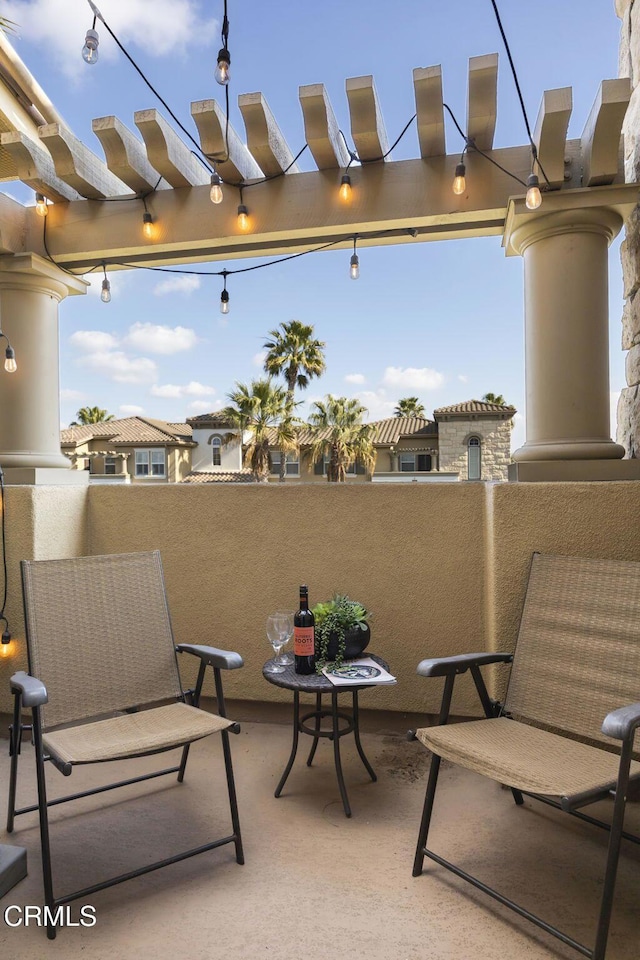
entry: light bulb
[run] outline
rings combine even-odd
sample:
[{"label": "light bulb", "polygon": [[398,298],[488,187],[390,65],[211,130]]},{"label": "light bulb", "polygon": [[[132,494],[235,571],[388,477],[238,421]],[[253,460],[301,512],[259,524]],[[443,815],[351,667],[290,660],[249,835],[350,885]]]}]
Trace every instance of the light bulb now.
[{"label": "light bulb", "polygon": [[238,227],[241,231],[245,231],[249,229],[248,209],[244,204],[240,204],[237,211],[238,217]]},{"label": "light bulb", "polygon": [[46,200],[43,194],[39,193],[36,193],[36,213],[42,217],[46,217],[48,212],[48,208]]},{"label": "light bulb", "polygon": [[230,56],[228,50],[225,48],[221,48],[218,53],[217,64],[214,73],[214,77],[217,83],[224,86],[228,85],[230,78]]},{"label": "light bulb", "polygon": [[102,302],[107,303],[111,302],[110,281],[105,277],[102,282],[101,298]]},{"label": "light bulb", "polygon": [[16,650],[16,646],[12,639],[6,641],[2,640],[0,644],[0,657],[5,658],[9,658],[13,656]]},{"label": "light bulb", "polygon": [[220,303],[220,310],[221,314],[229,314],[229,295],[228,290],[224,289],[221,294]]},{"label": "light bulb", "polygon": [[82,50],[82,56],[85,62],[89,64],[95,64],[98,59],[98,50],[99,40],[98,33],[93,29],[88,29],[86,35],[85,40],[85,44]]},{"label": "light bulb", "polygon": [[153,219],[151,213],[145,211],[143,215],[143,232],[144,236],[148,239],[152,239],[154,231],[153,224]]},{"label": "light bulb", "polygon": [[351,180],[349,174],[344,174],[341,179],[341,185],[339,191],[339,195],[340,199],[344,202],[348,202],[351,200],[352,194]]},{"label": "light bulb", "polygon": [[539,181],[537,175],[531,174],[528,178],[527,182],[526,205],[527,209],[532,210],[538,209],[541,205],[542,201],[542,196],[539,187]]},{"label": "light bulb", "polygon": [[359,277],[359,260],[358,256],[354,253],[350,260],[350,278],[356,281]]},{"label": "light bulb", "polygon": [[211,174],[211,180],[210,199],[212,203],[217,204],[221,203],[223,199],[222,182],[221,177],[216,173]]},{"label": "light bulb", "polygon": [[466,186],[465,175],[466,169],[464,163],[459,163],[456,167],[452,188],[455,195],[461,195],[465,192]]},{"label": "light bulb", "polygon": [[16,372],[17,368],[17,364],[15,358],[15,352],[11,346],[6,347],[5,357],[4,368],[6,372],[11,373]]}]

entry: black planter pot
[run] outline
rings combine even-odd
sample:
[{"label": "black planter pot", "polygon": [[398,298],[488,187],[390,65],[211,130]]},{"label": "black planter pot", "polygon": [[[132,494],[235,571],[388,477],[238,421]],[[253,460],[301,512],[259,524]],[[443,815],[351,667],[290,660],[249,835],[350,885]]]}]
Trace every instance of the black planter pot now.
[{"label": "black planter pot", "polygon": [[[353,628],[346,633],[345,640],[345,648],[344,659],[351,659],[361,656],[363,652],[370,642],[370,629],[367,624],[365,629]],[[338,639],[336,635],[332,633],[328,644],[327,659],[330,661],[335,660],[338,653]]]}]

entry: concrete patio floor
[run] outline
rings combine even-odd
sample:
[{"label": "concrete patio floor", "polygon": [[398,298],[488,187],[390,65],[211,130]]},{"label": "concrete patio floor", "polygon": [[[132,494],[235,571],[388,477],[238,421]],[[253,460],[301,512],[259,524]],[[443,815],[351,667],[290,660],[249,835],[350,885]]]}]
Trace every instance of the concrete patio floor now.
[{"label": "concrete patio floor", "polygon": [[[312,768],[305,767],[307,737],[280,800],[272,795],[289,753],[291,730],[285,722],[244,722],[241,735],[232,738],[246,865],[237,866],[230,845],[100,892],[87,901],[96,908],[96,926],[62,929],[52,943],[38,926],[9,928],[2,919],[7,905],[41,904],[42,892],[36,814],[19,817],[16,832],[0,841],[28,847],[29,875],[0,902],[0,956],[20,960],[48,956],[76,960],[127,960],[132,957],[249,960],[262,957],[283,960],[476,960],[571,958],[579,955],[432,863],[414,880],[411,871],[429,756],[419,744],[405,742],[401,715],[366,714],[362,741],[379,778],[371,783],[348,737],[342,741],[345,778],[353,811],[351,821],[344,817],[335,778],[331,744],[321,742]],[[471,774],[444,764],[430,843],[432,847],[587,944],[591,944],[608,834],[528,800],[518,809],[507,790]],[[51,815],[56,887],[59,894],[230,832],[219,738],[210,738],[193,746],[184,784],[171,777],[53,808]],[[640,954],[640,849],[627,842],[621,862],[607,960],[636,960]],[[69,780],[50,769],[51,796],[88,787],[104,769],[77,768]],[[28,803],[35,792],[32,747],[23,748],[21,802]],[[8,767],[6,745],[0,743],[0,799],[4,820]],[[154,765],[150,760],[121,763],[117,775],[126,778]],[[631,804],[627,828],[640,832],[640,804]],[[261,715],[282,720],[282,713],[265,708]],[[72,916],[77,919],[81,903],[73,903]]]}]

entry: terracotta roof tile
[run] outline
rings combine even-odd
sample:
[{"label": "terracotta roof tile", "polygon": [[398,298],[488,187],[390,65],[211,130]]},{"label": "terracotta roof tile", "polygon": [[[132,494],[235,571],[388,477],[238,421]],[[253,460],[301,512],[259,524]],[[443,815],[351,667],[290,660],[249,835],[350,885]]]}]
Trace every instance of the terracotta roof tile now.
[{"label": "terracotta roof tile", "polygon": [[75,426],[61,430],[61,441],[62,445],[77,444],[95,438],[108,439],[112,444],[145,443],[164,443],[171,442],[177,445],[192,444],[191,428],[186,424],[170,424],[164,421],[147,419],[140,417],[131,417],[94,424]]},{"label": "terracotta roof tile", "polygon": [[181,482],[191,484],[233,483],[250,483],[255,482],[251,470],[239,470],[237,471],[213,471],[209,472],[201,471],[193,471],[186,476]]},{"label": "terracotta roof tile", "polygon": [[516,409],[512,406],[493,403],[485,401],[471,400],[461,403],[439,408],[434,411],[434,415],[437,419],[438,416],[463,416],[471,414],[502,414],[506,417],[511,417],[516,413]]},{"label": "terracotta roof tile", "polygon": [[227,418],[223,415],[223,411],[220,410],[187,418],[187,424],[194,428],[200,428],[210,426],[214,426],[231,427],[232,425]]}]

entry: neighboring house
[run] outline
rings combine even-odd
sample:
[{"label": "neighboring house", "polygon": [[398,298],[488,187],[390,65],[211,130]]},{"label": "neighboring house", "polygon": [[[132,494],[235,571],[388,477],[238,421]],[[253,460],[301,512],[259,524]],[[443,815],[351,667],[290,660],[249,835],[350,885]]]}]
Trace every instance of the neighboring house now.
[{"label": "neighboring house", "polygon": [[196,445],[192,439],[191,428],[185,423],[169,423],[164,421],[136,416],[93,424],[73,426],[61,431],[61,450],[71,460],[73,468],[90,471],[90,482],[109,483],[173,483],[182,481],[191,470],[192,452]]},{"label": "neighboring house", "polygon": [[[77,469],[90,469],[92,482],[129,482],[244,483],[253,482],[252,472],[243,466],[239,431],[218,412],[187,418],[187,423],[171,423],[139,417],[69,428],[62,431],[62,449]],[[435,410],[433,421],[423,417],[393,417],[375,422],[376,463],[372,475],[356,462],[349,467],[346,482],[435,482],[465,480],[506,480],[510,454],[511,428],[516,408],[473,400]],[[285,472],[288,481],[321,482],[326,479],[327,458],[314,461],[311,454],[312,435],[308,427],[302,425],[298,432],[299,450],[287,454]],[[271,453],[271,482],[278,482],[280,455],[273,430]]]}]

